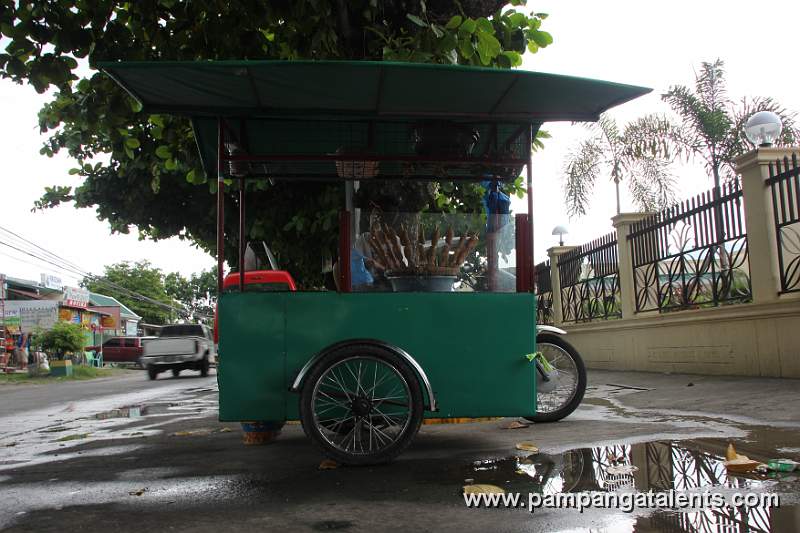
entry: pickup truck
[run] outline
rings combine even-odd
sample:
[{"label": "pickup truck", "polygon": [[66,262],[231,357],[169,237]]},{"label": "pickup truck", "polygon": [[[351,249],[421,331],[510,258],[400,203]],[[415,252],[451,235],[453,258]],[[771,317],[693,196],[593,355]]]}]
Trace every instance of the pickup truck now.
[{"label": "pickup truck", "polygon": [[145,343],[141,360],[142,366],[147,369],[149,379],[155,380],[159,373],[170,370],[175,378],[183,370],[198,370],[203,377],[208,375],[210,364],[216,361],[216,350],[211,330],[204,325],[192,324],[165,325],[161,331],[159,337]]}]

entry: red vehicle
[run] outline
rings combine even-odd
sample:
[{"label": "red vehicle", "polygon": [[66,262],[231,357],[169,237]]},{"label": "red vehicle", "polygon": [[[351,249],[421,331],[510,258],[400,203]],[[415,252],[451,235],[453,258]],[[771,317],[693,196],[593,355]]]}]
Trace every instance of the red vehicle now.
[{"label": "red vehicle", "polygon": [[[253,270],[255,271],[245,271],[244,284],[247,285],[249,291],[297,291],[294,280],[288,272],[279,270]],[[223,281],[223,291],[229,291],[236,290],[240,282],[240,276],[237,271],[226,276]],[[217,313],[215,309],[214,326],[214,342],[218,343],[218,334]]]},{"label": "red vehicle", "polygon": [[[256,270],[245,272],[244,284],[247,285],[249,291],[296,291],[296,286],[294,280],[288,272],[279,270]],[[234,290],[239,284],[239,272],[233,272],[225,277],[223,283],[223,291]]]},{"label": "red vehicle", "polygon": [[[113,337],[104,342],[102,346],[103,363],[125,363],[138,364],[143,352],[143,344],[154,337]],[[91,346],[86,348],[86,351],[91,351],[100,352],[100,346]]]}]

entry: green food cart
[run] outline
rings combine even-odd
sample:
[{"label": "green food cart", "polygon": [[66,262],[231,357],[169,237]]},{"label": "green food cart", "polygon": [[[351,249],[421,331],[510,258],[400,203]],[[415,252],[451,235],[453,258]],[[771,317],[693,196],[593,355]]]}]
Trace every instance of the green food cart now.
[{"label": "green food cart", "polygon": [[[639,87],[552,74],[460,66],[350,61],[239,61],[165,62],[108,62],[100,66],[150,112],[189,116],[207,177],[218,180],[219,346],[219,416],[222,421],[301,421],[305,432],[326,455],[344,464],[372,464],[392,460],[408,446],[425,418],[530,416],[536,412],[536,374],[531,355],[536,349],[532,216],[488,211],[468,216],[419,211],[400,215],[380,212],[368,222],[349,204],[339,218],[337,291],[249,291],[242,275],[235,291],[223,291],[224,242],[233,229],[224,227],[226,198],[238,208],[238,265],[246,264],[246,183],[309,180],[334,180],[361,184],[403,181],[455,185],[482,180],[488,188],[519,179],[525,168],[529,215],[532,211],[531,145],[538,128],[546,121],[595,121],[602,112],[650,91]],[[354,283],[354,272],[368,264],[376,268],[368,278],[384,280],[363,290]]]}]

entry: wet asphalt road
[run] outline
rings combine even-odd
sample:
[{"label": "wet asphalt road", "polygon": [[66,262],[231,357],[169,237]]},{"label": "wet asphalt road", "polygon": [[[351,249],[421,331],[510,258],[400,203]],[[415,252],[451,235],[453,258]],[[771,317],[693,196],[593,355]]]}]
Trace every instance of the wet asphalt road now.
[{"label": "wet asphalt road", "polygon": [[[185,376],[148,382],[140,371],[123,378],[42,386],[0,387],[0,527],[9,531],[285,530],[300,531],[561,531],[593,529],[597,531],[796,531],[800,528],[799,475],[770,476],[729,476],[722,464],[726,444],[732,438],[740,452],[760,461],[779,456],[800,460],[800,401],[795,380],[750,380],[630,373],[592,372],[586,402],[575,414],[560,423],[505,430],[508,420],[456,425],[424,426],[410,448],[395,463],[383,467],[318,470],[321,457],[296,424],[287,425],[279,439],[267,446],[243,446],[239,426],[216,421],[216,379]],[[464,484],[494,484],[509,492],[532,493],[641,491],[691,488],[779,494],[782,507],[682,513],[638,509],[630,513],[614,510],[577,510],[467,509],[462,494]],[[538,455],[515,450],[515,443],[532,440],[542,451]],[[627,473],[612,475],[613,467],[627,467]]]}]

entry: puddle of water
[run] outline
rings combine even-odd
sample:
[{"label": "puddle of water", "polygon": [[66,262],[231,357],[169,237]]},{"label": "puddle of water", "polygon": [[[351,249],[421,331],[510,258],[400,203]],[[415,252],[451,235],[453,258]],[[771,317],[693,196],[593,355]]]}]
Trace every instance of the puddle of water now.
[{"label": "puddle of water", "polygon": [[[797,506],[800,487],[800,473],[730,474],[723,464],[727,441],[722,439],[706,439],[702,441],[660,441],[626,445],[603,446],[570,450],[560,454],[539,453],[521,457],[476,461],[460,472],[464,483],[497,485],[509,493],[538,493],[544,496],[566,493],[614,493],[637,492],[641,493],[692,492],[717,492],[730,497],[735,493],[778,494],[781,507],[772,507],[766,501],[752,507],[696,508],[681,512],[670,509],[637,509],[640,513],[632,517],[630,531],[706,531],[743,532],[800,531],[800,510]],[[762,460],[758,451],[750,450],[745,442],[736,448],[741,453]]]},{"label": "puddle of water", "polygon": [[[83,407],[79,411],[82,416],[76,416],[68,420],[47,420],[47,426],[7,435],[7,440],[0,440],[0,449],[14,448],[14,461],[0,460],[0,471],[18,468],[21,464],[32,465],[64,460],[67,449],[78,446],[83,448],[98,441],[128,439],[139,439],[163,433],[162,426],[169,425],[179,418],[183,421],[202,419],[217,411],[217,402],[204,397],[189,400],[180,398],[178,394],[172,394],[156,401],[144,402],[129,402],[126,407],[88,413]],[[107,403],[103,407],[109,407]]]}]

